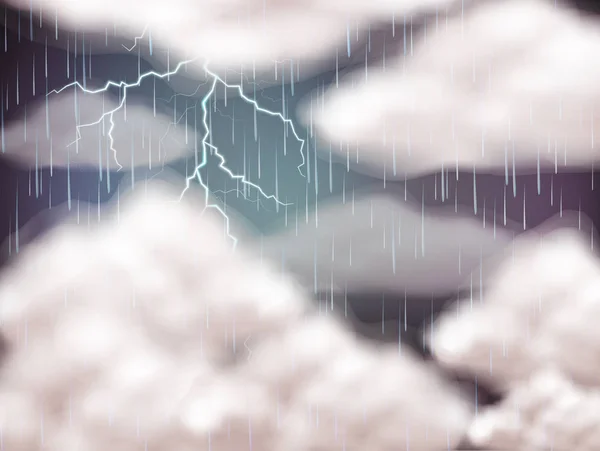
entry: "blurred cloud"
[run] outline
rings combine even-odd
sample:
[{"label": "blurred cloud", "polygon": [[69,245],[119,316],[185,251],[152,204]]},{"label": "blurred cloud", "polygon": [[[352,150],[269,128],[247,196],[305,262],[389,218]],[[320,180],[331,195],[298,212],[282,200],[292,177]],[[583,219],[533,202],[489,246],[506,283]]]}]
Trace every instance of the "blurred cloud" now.
[{"label": "blurred cloud", "polygon": [[436,213],[429,209],[422,211],[414,204],[383,195],[358,197],[354,199],[349,197],[345,202],[328,205],[324,203],[305,221],[288,224],[287,230],[264,239],[264,254],[284,263],[286,269],[299,276],[306,286],[318,290],[355,291],[376,290],[417,294],[445,294],[456,292],[460,287],[479,286],[479,278],[469,279],[469,274],[486,258],[503,249],[511,241],[512,233],[492,224],[485,227],[479,219],[461,217],[446,209],[438,209]]},{"label": "blurred cloud", "polygon": [[126,106],[119,108],[120,100],[106,93],[88,94],[74,87],[56,94],[50,94],[45,101],[40,101],[31,105],[25,115],[6,123],[2,133],[5,153],[3,155],[29,167],[95,167],[112,170],[133,166],[159,167],[165,163],[191,155],[197,138],[194,129],[186,130],[185,124],[178,124],[178,118],[174,115],[169,116],[159,112],[155,115],[152,108],[135,102],[126,102]]},{"label": "blurred cloud", "polygon": [[600,448],[600,436],[597,427],[600,417],[600,393],[596,387],[577,386],[568,376],[551,367],[535,373],[529,378],[514,386],[505,399],[498,405],[484,409],[470,428],[469,436],[472,443],[485,449],[500,449],[529,450],[552,449],[558,451],[572,450],[574,446],[581,451],[592,451]]},{"label": "blurred cloud", "polygon": [[[22,249],[56,229],[67,225],[76,226],[90,230],[97,230],[104,221],[118,221],[122,207],[120,203],[122,198],[127,199],[158,185],[165,188],[164,196],[170,196],[171,202],[185,201],[199,211],[205,210],[207,205],[214,206],[227,211],[228,223],[213,206],[206,210],[222,222],[222,237],[233,236],[243,247],[256,240],[258,232],[247,219],[229,205],[225,206],[220,200],[211,195],[207,196],[203,188],[197,184],[191,184],[186,190],[186,180],[178,173],[172,169],[165,167],[137,174],[134,168],[124,175],[116,188],[114,197],[108,202],[83,201],[79,198],[53,206],[40,212],[22,225],[18,230],[9,235],[0,247],[8,255],[14,255],[17,249]],[[185,195],[181,196],[185,189]]]},{"label": "blurred cloud", "polygon": [[[198,1],[176,0],[171,2],[130,0],[109,2],[96,0],[77,2],[61,0],[8,0],[8,4],[23,10],[31,10],[56,20],[61,28],[102,34],[107,28],[130,38],[139,37],[135,42],[146,47],[149,35],[156,50],[168,49],[177,56],[187,59],[198,58],[210,60],[212,69],[243,65],[251,72],[253,67],[271,67],[275,61],[296,60],[308,62],[335,56],[335,46],[344,42],[350,33],[367,27],[373,21],[382,20],[389,21],[391,15],[418,14],[445,8],[456,0],[378,0],[366,3],[362,1],[290,0],[277,1],[209,0]],[[128,46],[116,45],[115,50],[127,51]],[[200,70],[203,61],[189,68]]]},{"label": "blurred cloud", "polygon": [[[310,303],[294,282],[249,253],[234,252],[222,235],[218,221],[187,201],[172,202],[173,193],[163,184],[140,191],[124,204],[122,212],[92,231],[74,224],[58,228],[23,251],[0,279],[2,335],[8,346],[2,362],[3,378],[0,387],[0,423],[4,447],[26,451],[40,449],[40,435],[49,449],[140,450],[150,446],[155,450],[194,449],[208,442],[220,449],[251,446],[264,450],[293,449],[339,449],[338,430],[348,447],[386,451],[402,443],[417,451],[431,451],[458,445],[473,415],[466,399],[444,382],[434,368],[419,361],[406,351],[367,347],[330,317],[321,317],[311,312]],[[313,405],[319,405],[319,428],[307,413]]]},{"label": "blurred cloud", "polygon": [[600,65],[595,57],[600,51],[600,25],[565,7],[541,0],[511,0],[499,2],[486,2],[446,21],[434,21],[415,39],[414,53],[405,51],[383,69],[363,70],[351,75],[339,88],[331,87],[325,95],[307,100],[302,113],[306,122],[313,122],[318,136],[325,141],[332,140],[334,150],[356,170],[387,178],[403,178],[450,168],[492,173],[535,172],[539,161],[541,171],[585,170],[599,160],[596,139],[600,131],[597,106],[600,93],[597,87]]},{"label": "blurred cloud", "polygon": [[[575,229],[561,229],[543,235],[532,232],[517,238],[507,250],[506,257],[494,271],[489,267],[484,298],[459,302],[453,312],[441,318],[434,330],[432,345],[434,354],[441,362],[454,368],[471,371],[501,387],[506,387],[527,377],[535,371],[547,366],[556,367],[578,382],[590,385],[600,384],[598,368],[593,363],[592,356],[598,352],[597,327],[592,319],[597,317],[599,289],[600,265],[595,254],[591,251],[589,238]],[[493,371],[490,371],[490,358],[493,362]]]},{"label": "blurred cloud", "polygon": [[427,334],[435,360],[448,368],[476,376],[480,382],[489,383],[506,394],[501,402],[480,412],[469,433],[472,443],[485,449],[552,449],[563,451],[572,450],[574,442],[580,450],[597,449],[600,440],[595,427],[599,419],[598,408],[600,401],[597,388],[600,384],[598,360],[600,337],[596,322],[600,309],[600,263],[596,254],[590,247],[590,237],[574,228],[551,230],[543,227],[540,231],[529,232],[515,240],[506,250],[504,259],[495,267],[487,264],[484,296],[461,300],[438,320]]}]

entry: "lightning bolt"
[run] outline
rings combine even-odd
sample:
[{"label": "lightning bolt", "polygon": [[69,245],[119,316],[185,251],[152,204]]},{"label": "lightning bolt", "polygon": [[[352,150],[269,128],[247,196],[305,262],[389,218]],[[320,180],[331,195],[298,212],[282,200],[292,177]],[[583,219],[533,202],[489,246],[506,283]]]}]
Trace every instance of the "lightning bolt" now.
[{"label": "lightning bolt", "polygon": [[244,346],[248,352],[248,356],[247,359],[249,362],[252,357],[253,352],[251,348],[247,345],[248,342],[251,338],[251,336],[248,336],[244,342]]},{"label": "lightning bolt", "polygon": [[146,26],[142,32],[142,34],[134,38],[134,44],[130,47],[128,47],[123,44],[121,46],[129,52],[130,52],[138,45],[138,41],[139,41],[144,38],[148,30],[148,26]]},{"label": "lightning bolt", "polygon": [[[235,248],[239,240],[230,233],[230,219],[220,206],[210,202],[210,190],[208,186],[202,179],[200,170],[205,167],[208,161],[208,150],[212,149],[212,154],[219,159],[219,168],[225,172],[231,179],[239,181],[244,185],[255,189],[266,199],[272,200],[283,206],[292,205],[280,201],[276,196],[265,193],[260,186],[248,180],[244,174],[236,174],[226,167],[226,158],[218,152],[218,148],[208,143],[210,136],[210,129],[208,125],[208,103],[215,92],[219,83],[229,89],[236,89],[242,99],[253,106],[256,111],[281,119],[284,123],[289,125],[295,139],[301,143],[300,152],[302,160],[297,168],[301,176],[306,177],[301,170],[306,163],[304,152],[305,140],[301,138],[296,131],[293,122],[281,113],[263,108],[254,100],[245,95],[241,85],[229,84],[207,67],[210,62],[206,61],[203,66],[205,74],[213,80],[208,93],[202,98],[203,120],[205,131],[201,144],[202,148],[202,160],[196,167],[192,174],[186,177],[186,184],[179,198],[179,202],[190,187],[193,180],[196,178],[205,192],[205,208],[215,208],[224,217],[227,236],[232,240]],[[78,142],[81,138],[81,128],[99,125],[105,118],[109,119],[108,137],[111,151],[115,162],[120,170],[124,167],[119,163],[112,133],[115,127],[114,114],[124,107],[127,97],[127,89],[139,87],[144,79],[151,77],[162,79],[175,75],[184,67],[200,58],[181,61],[173,70],[162,73],[150,71],[141,74],[135,82],[131,83],[108,81],[102,88],[94,89],[86,89],[78,81],[66,85],[60,89],[51,91],[47,95],[59,94],[65,90],[74,87],[79,89],[88,94],[97,94],[105,92],[112,87],[122,89],[123,95],[120,103],[113,109],[104,113],[97,121],[77,126],[77,138],[70,146]]]}]

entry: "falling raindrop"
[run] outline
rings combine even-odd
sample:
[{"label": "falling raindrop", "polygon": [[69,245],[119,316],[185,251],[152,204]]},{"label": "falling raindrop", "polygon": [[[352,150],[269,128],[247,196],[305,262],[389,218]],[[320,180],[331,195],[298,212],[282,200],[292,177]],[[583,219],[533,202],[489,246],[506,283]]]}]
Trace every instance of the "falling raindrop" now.
[{"label": "falling raindrop", "polygon": [[505,185],[508,186],[509,182],[509,173],[508,154],[508,146],[505,142],[504,150],[505,164],[504,168],[505,170]]},{"label": "falling raindrop", "polygon": [[20,228],[19,217],[19,188],[18,184],[16,189],[15,216],[15,251],[18,255],[19,251],[19,232]]},{"label": "falling raindrop", "polygon": [[562,219],[563,213],[563,189],[561,185],[560,191],[559,206],[559,210],[560,216]]},{"label": "falling raindrop", "polygon": [[494,199],[493,216],[493,236],[495,240],[496,238],[497,223],[496,218],[496,199]]},{"label": "falling raindrop", "polygon": [[524,186],[523,189],[523,230],[526,230],[526,190]]},{"label": "falling raindrop", "polygon": [[424,185],[422,191],[421,222],[421,256],[424,257],[425,255],[425,188]]},{"label": "falling raindrop", "polygon": [[318,253],[316,241],[315,241],[313,252],[313,276],[314,284],[313,282],[314,293],[316,294],[318,290],[318,279],[317,275],[318,273],[317,268],[318,270],[317,263],[317,251]]},{"label": "falling raindrop", "polygon": [[59,38],[59,34],[58,17],[58,5],[55,10],[55,28],[54,26],[55,32],[55,39],[57,42]]},{"label": "falling raindrop", "polygon": [[349,59],[351,55],[351,46],[350,29],[350,25],[348,22],[347,27],[347,55]]},{"label": "falling raindrop", "polygon": [[392,273],[396,275],[396,245],[395,240],[396,236],[395,232],[394,217],[395,217],[394,212],[392,212],[391,219],[391,239],[392,261]]},{"label": "falling raindrop", "polygon": [[[82,41],[81,45],[82,57],[82,70],[83,74],[82,79],[82,84],[84,91],[86,88],[86,77],[87,79],[86,72],[86,66],[85,61],[86,63],[85,44],[85,35],[82,31]],[[77,40],[76,42],[77,37],[75,35],[75,51],[77,51]],[[76,58],[75,60],[75,72],[76,70]],[[75,73],[75,78],[76,76],[76,71]]]},{"label": "falling raindrop", "polygon": [[71,187],[71,178],[70,157],[70,152],[67,148],[67,197],[68,209],[70,212],[71,208],[72,196]]},{"label": "falling raindrop", "polygon": [[4,118],[4,91],[0,89],[0,141],[1,151],[2,153],[6,153],[5,131]]},{"label": "falling raindrop", "polygon": [[[278,159],[278,154],[276,150],[275,155],[275,185],[275,198],[279,200],[279,180]],[[275,204],[276,212],[279,213],[279,209],[280,205],[278,201]]]},{"label": "falling raindrop", "polygon": [[516,176],[515,149],[514,140],[512,143],[512,181],[513,193],[513,197],[516,197],[517,189],[516,180]]},{"label": "falling raindrop", "polygon": [[39,140],[37,131],[36,130],[35,149],[35,185],[36,199],[39,198],[39,190],[40,192],[39,185]]},{"label": "falling raindrop", "polygon": [[18,106],[20,103],[20,99],[19,76],[19,62],[17,62],[16,67],[16,89],[15,93],[16,97],[16,105]]},{"label": "falling raindrop", "polygon": [[473,202],[474,214],[477,215],[477,190],[476,173],[476,169],[474,165],[473,170]]},{"label": "falling raindrop", "polygon": [[[7,35],[8,27],[5,26],[4,29],[4,48],[5,54],[8,50],[8,39]],[[8,8],[5,7],[4,10],[4,22],[5,24],[8,23],[7,20],[7,12]]]},{"label": "falling raindrop", "polygon": [[506,226],[507,222],[507,190],[505,185],[503,192],[503,225]]},{"label": "falling raindrop", "polygon": [[537,152],[537,194],[540,195],[541,193],[541,177],[540,158],[540,152],[539,147],[538,145]]}]

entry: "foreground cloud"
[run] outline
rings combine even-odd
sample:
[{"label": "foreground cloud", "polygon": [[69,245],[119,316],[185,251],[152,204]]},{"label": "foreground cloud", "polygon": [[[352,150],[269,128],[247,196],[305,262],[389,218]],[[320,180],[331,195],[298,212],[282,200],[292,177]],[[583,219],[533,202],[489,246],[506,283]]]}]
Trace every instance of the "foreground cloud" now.
[{"label": "foreground cloud", "polygon": [[[114,199],[118,202],[120,198],[138,194],[159,183],[169,187],[170,202],[179,202],[183,192],[186,202],[193,204],[195,209],[203,209],[208,205],[208,211],[222,220],[221,232],[223,237],[230,236],[235,237],[239,245],[247,245],[248,242],[256,239],[258,232],[247,219],[230,206],[227,206],[227,223],[217,207],[224,211],[224,204],[212,195],[206,195],[205,191],[199,184],[192,184],[186,189],[186,181],[180,174],[173,170],[166,167],[155,169],[150,175],[145,171],[136,179],[135,174],[127,173],[119,182]],[[106,221],[118,221],[120,217],[120,208],[115,208],[112,202],[93,202],[83,201],[79,198],[70,202],[65,202],[42,211],[20,226],[18,230],[7,237],[5,241],[0,244],[0,250],[6,255],[16,256],[15,249],[22,249],[49,232],[65,225],[77,226],[89,230],[96,230],[102,227],[102,223]]]},{"label": "foreground cloud", "polygon": [[427,23],[427,32],[414,47],[414,56],[401,56],[382,72],[371,70],[366,81],[364,71],[354,74],[340,89],[332,88],[325,98],[311,101],[303,113],[307,121],[313,121],[321,138],[334,142],[333,149],[345,159],[362,163],[356,170],[367,170],[376,175],[401,178],[451,168],[498,173],[509,171],[535,171],[539,161],[542,170],[583,169],[599,160],[597,137],[600,132],[600,116],[597,111],[600,95],[597,85],[600,67],[595,57],[600,51],[600,25],[580,17],[573,11],[542,0],[510,0],[476,5],[463,17],[458,16],[444,24],[435,22]]},{"label": "foreground cloud", "polygon": [[600,419],[600,392],[597,387],[578,386],[568,377],[553,368],[549,368],[535,373],[531,378],[518,384],[509,392],[508,397],[497,406],[486,409],[477,419],[470,429],[469,436],[472,443],[485,449],[544,450],[568,451],[574,449],[581,451],[592,451],[600,448],[600,436],[597,430],[597,426]]},{"label": "foreground cloud", "polygon": [[560,230],[543,236],[532,233],[517,239],[507,251],[506,260],[493,272],[482,299],[465,300],[440,319],[431,333],[433,355],[443,364],[451,368],[477,375],[480,381],[487,381],[508,394],[507,398],[497,407],[484,414],[473,426],[471,433],[473,441],[480,445],[497,449],[554,449],[558,451],[573,449],[573,443],[582,444],[576,449],[596,449],[600,442],[594,428],[588,426],[599,421],[597,391],[600,386],[600,369],[597,362],[600,345],[596,320],[600,311],[600,264],[591,249],[588,238],[573,230]]},{"label": "foreground cloud", "polygon": [[[590,248],[589,240],[574,229],[563,229],[543,236],[533,233],[519,237],[507,251],[506,260],[494,271],[487,284],[483,302],[475,302],[472,307],[469,300],[456,306],[458,311],[442,319],[435,333],[434,350],[439,359],[449,365],[481,372],[483,377],[503,386],[527,377],[533,370],[545,365],[554,365],[579,381],[587,384],[600,383],[596,369],[582,355],[592,353],[598,344],[594,337],[596,328],[587,319],[594,318],[593,310],[600,308],[598,285],[600,265]],[[493,359],[493,371],[490,371],[490,358]]]},{"label": "foreground cloud", "polygon": [[[248,255],[234,254],[213,217],[185,202],[172,202],[172,195],[149,187],[147,196],[122,211],[117,220],[103,222],[96,232],[74,226],[61,227],[26,249],[0,280],[1,335],[6,344],[0,388],[0,422],[3,444],[8,449],[37,450],[41,443],[49,449],[80,449],[94,451],[109,449],[197,449],[209,441],[214,448],[336,450],[342,442],[348,449],[364,448],[383,451],[402,445],[420,451],[455,448],[473,417],[465,401],[441,380],[433,369],[392,348],[378,352],[355,339],[331,318],[312,316],[310,306],[291,281]],[[319,404],[319,420],[307,413]]]}]

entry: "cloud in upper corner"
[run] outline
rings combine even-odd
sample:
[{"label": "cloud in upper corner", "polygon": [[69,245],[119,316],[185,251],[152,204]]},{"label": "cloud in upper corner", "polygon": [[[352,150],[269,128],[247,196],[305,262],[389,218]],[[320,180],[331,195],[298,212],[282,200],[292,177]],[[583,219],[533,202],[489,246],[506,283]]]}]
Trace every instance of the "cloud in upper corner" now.
[{"label": "cloud in upper corner", "polygon": [[[8,0],[9,5],[24,10],[42,11],[62,28],[104,33],[107,28],[131,38],[142,35],[144,29],[152,38],[152,45],[158,49],[168,49],[181,57],[210,59],[212,66],[225,67],[242,63],[257,66],[271,65],[275,60],[312,60],[335,55],[335,47],[346,40],[349,29],[367,28],[368,23],[382,19],[391,21],[393,14],[424,13],[439,8],[443,10],[456,0],[379,0],[368,2],[359,1],[295,0],[274,1],[212,0],[195,1],[185,0],[164,1],[114,0],[107,1],[95,0],[78,2],[59,0]],[[142,39],[138,43],[147,47],[147,39]]]},{"label": "cloud in upper corner", "polygon": [[583,169],[600,160],[597,137],[600,133],[599,91],[600,65],[596,57],[600,50],[600,25],[579,16],[573,11],[542,0],[489,2],[475,7],[463,17],[457,16],[446,24],[429,23],[414,50],[414,56],[401,56],[384,70],[369,72],[365,83],[365,71],[355,73],[338,90],[333,86],[323,99],[312,100],[303,111],[305,118],[314,122],[318,134],[324,140],[333,142],[333,148],[342,158],[362,163],[358,170],[366,169],[375,175],[400,178],[447,169],[458,168],[503,174],[506,165],[520,171],[535,171],[539,155],[541,170]]}]

